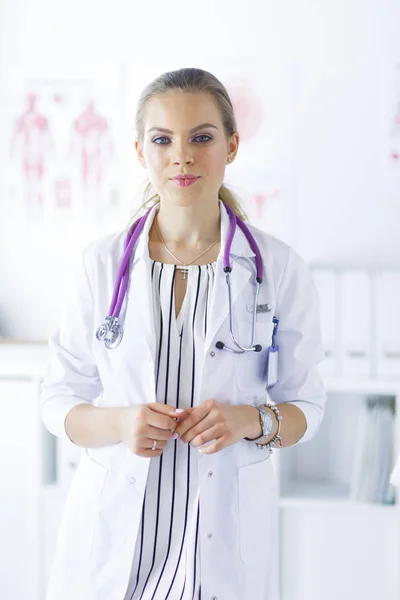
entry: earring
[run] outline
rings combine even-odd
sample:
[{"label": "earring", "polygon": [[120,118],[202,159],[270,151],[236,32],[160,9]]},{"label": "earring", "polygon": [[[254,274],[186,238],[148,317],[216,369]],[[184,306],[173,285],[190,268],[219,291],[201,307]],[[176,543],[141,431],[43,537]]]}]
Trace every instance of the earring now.
[{"label": "earring", "polygon": [[231,159],[227,159],[229,160],[226,162],[231,163]]}]

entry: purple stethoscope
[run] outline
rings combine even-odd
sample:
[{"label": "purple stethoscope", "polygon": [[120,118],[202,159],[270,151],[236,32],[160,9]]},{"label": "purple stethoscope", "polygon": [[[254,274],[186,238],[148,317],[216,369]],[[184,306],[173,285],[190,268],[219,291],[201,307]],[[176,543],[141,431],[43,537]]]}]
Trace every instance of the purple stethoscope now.
[{"label": "purple stethoscope", "polygon": [[[230,331],[230,335],[233,343],[237,349],[228,348],[221,340],[215,344],[218,349],[235,353],[260,352],[263,347],[259,344],[254,344],[256,320],[257,302],[260,286],[262,282],[262,261],[259,249],[254,238],[245,224],[233,211],[230,207],[224,204],[230,219],[230,226],[227,241],[224,252],[223,263],[228,288]],[[242,346],[235,338],[233,332],[233,318],[230,274],[232,270],[229,259],[233,239],[237,224],[244,233],[251,248],[255,254],[256,268],[256,282],[253,302],[252,323],[252,337],[250,347]],[[123,328],[119,320],[120,311],[127,291],[129,276],[129,263],[134,251],[135,245],[143,229],[152,207],[146,213],[133,224],[128,233],[123,258],[118,273],[109,313],[104,322],[97,330],[96,337],[99,341],[103,341],[108,349],[116,348],[120,343],[123,337]],[[274,318],[274,335],[276,332],[278,319]]]}]

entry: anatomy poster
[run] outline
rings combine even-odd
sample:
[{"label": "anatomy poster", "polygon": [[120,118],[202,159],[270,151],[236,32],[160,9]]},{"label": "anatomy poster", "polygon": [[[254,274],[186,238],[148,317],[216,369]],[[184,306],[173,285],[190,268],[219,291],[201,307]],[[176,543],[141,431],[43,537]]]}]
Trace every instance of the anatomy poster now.
[{"label": "anatomy poster", "polygon": [[[293,179],[293,124],[295,116],[293,84],[293,69],[290,56],[282,52],[264,53],[262,64],[255,57],[224,60],[220,58],[192,61],[192,65],[209,71],[222,81],[229,93],[234,107],[240,138],[240,147],[236,160],[225,168],[225,182],[238,195],[251,222],[289,242],[293,241],[295,210],[295,199]],[[126,121],[134,127],[134,111],[141,92],[146,85],[161,73],[181,68],[182,63],[161,61],[126,65]]]},{"label": "anatomy poster", "polygon": [[8,215],[31,222],[41,222],[70,219],[82,222],[101,223],[113,217],[120,209],[121,195],[121,168],[119,151],[122,125],[120,106],[121,100],[118,76],[114,80],[92,77],[71,79],[39,78],[26,79],[15,76],[1,81],[2,113],[0,117],[3,133],[0,151],[2,162],[6,167],[2,176]]},{"label": "anatomy poster", "polygon": [[392,165],[400,172],[400,60],[395,65],[393,69],[393,78],[389,119],[389,159]]},{"label": "anatomy poster", "polygon": [[[398,220],[400,192],[400,59],[389,62],[381,68],[380,100],[379,111],[377,122],[383,127],[378,141],[380,151],[378,155],[380,159],[377,163],[379,188],[379,211],[375,221],[380,218],[382,230],[387,232],[383,239],[387,242],[392,238],[388,235],[388,228],[394,227],[393,233],[394,239],[399,239],[395,230]],[[392,256],[392,249],[388,249],[389,256]],[[383,210],[383,203],[385,203],[385,210]]]}]

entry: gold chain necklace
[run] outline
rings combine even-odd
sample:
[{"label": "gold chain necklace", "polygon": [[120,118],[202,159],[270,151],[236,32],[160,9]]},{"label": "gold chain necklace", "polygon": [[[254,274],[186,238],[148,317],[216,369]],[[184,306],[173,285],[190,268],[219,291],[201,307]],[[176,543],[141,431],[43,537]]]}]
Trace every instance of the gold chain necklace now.
[{"label": "gold chain necklace", "polygon": [[166,245],[162,237],[158,227],[157,221],[155,220],[156,229],[161,242],[162,242],[166,249],[171,255],[176,260],[183,265],[182,267],[178,266],[176,267],[182,270],[183,279],[186,280],[188,272],[188,267],[199,258],[202,256],[216,244],[218,243],[218,240],[214,242],[204,251],[196,257],[189,263],[184,263],[177,257],[172,253]]}]

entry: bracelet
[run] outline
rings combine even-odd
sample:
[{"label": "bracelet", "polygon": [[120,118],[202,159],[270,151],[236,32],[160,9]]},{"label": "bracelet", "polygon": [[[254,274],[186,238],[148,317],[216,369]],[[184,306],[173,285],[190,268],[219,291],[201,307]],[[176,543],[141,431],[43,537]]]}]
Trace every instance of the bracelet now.
[{"label": "bracelet", "polygon": [[261,450],[268,450],[271,455],[273,452],[273,448],[279,440],[279,446],[282,447],[282,439],[280,435],[281,425],[283,418],[277,406],[267,403],[263,405],[273,410],[275,414],[276,418],[278,422],[278,430],[276,434],[270,442],[266,444],[262,444],[256,443],[257,448]]}]

